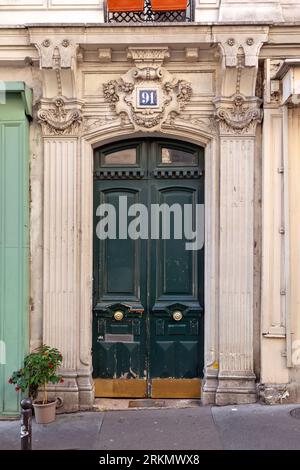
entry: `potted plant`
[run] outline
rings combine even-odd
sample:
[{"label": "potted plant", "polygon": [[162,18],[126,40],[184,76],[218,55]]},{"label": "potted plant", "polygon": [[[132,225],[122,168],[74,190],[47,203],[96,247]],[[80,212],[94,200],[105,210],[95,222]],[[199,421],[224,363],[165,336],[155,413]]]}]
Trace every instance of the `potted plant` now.
[{"label": "potted plant", "polygon": [[[51,348],[45,345],[44,344],[25,357],[23,367],[13,373],[8,382],[14,384],[16,391],[27,392],[34,401],[33,404],[36,422],[40,424],[46,424],[55,420],[57,400],[48,400],[48,395],[46,387],[48,383],[55,384],[63,381],[62,377],[57,374],[57,370],[61,365],[63,359],[61,353],[55,348]],[[42,389],[42,400],[36,400],[39,389]]]}]

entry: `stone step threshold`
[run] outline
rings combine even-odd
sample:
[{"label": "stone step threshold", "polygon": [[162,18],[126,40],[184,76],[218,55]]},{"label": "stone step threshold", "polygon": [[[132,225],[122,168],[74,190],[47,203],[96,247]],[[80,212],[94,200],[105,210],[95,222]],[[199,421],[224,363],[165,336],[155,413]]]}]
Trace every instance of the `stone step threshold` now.
[{"label": "stone step threshold", "polygon": [[94,411],[110,411],[117,410],[158,409],[162,408],[167,409],[174,409],[187,408],[198,407],[202,404],[200,400],[190,399],[126,399],[120,399],[112,398],[114,399],[104,398],[96,398],[94,406]]}]

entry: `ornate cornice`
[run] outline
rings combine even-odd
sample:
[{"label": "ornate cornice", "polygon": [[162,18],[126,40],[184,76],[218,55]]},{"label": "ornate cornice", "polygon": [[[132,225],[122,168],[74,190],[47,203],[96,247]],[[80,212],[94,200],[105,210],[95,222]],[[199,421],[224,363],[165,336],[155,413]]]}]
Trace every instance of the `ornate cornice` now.
[{"label": "ornate cornice", "polygon": [[215,108],[216,106],[215,118],[219,125],[220,134],[233,135],[247,134],[248,135],[254,135],[255,133],[257,123],[262,122],[262,111],[260,107],[262,100],[256,97],[246,97],[241,94],[235,94],[228,98],[218,98],[214,100]]},{"label": "ornate cornice", "polygon": [[82,115],[81,111],[82,103],[77,100],[72,99],[68,99],[62,96],[58,96],[52,99],[42,99],[40,102],[40,108],[37,113],[38,121],[42,126],[44,136],[76,136],[79,130],[82,120]]}]

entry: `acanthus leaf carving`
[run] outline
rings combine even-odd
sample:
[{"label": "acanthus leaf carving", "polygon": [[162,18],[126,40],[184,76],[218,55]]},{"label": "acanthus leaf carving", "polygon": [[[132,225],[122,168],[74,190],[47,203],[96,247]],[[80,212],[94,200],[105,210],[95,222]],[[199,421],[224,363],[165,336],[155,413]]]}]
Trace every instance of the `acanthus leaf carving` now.
[{"label": "acanthus leaf carving", "polygon": [[219,123],[220,133],[231,134],[255,134],[256,124],[262,121],[262,111],[260,108],[261,100],[256,97],[246,97],[241,94],[236,94],[228,98],[218,98],[214,100],[216,108],[215,117],[216,121]]},{"label": "acanthus leaf carving", "polygon": [[78,131],[82,121],[82,117],[81,108],[82,104],[75,100],[69,100],[62,96],[58,96],[52,99],[42,99],[40,103],[40,108],[37,113],[38,120],[42,126],[44,136],[67,136],[76,134]]},{"label": "acanthus leaf carving", "polygon": [[187,114],[179,116],[171,113],[165,123],[172,126],[181,126],[183,125],[195,129],[202,131],[206,134],[215,135],[217,132],[217,128],[218,126],[214,116],[207,116],[209,115],[202,116],[190,114]]},{"label": "acanthus leaf carving", "polygon": [[120,114],[120,116],[112,117],[105,116],[93,117],[85,117],[83,124],[83,132],[86,133],[92,132],[101,128],[104,128],[113,124],[123,127],[121,126],[123,126],[130,123],[126,114]]}]

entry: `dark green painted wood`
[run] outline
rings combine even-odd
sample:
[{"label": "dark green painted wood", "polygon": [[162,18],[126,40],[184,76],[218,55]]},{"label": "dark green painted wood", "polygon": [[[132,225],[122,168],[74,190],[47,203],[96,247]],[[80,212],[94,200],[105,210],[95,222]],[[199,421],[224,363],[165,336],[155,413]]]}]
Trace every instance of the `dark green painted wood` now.
[{"label": "dark green painted wood", "polygon": [[[204,251],[187,251],[185,247],[186,239],[154,240],[112,240],[100,241],[95,235],[94,242],[94,307],[93,352],[94,377],[101,378],[154,378],[193,378],[202,376],[203,366],[204,288]],[[185,143],[167,140],[144,139],[111,145],[95,151],[94,213],[100,202],[112,203],[118,209],[118,198],[123,195],[128,197],[128,204],[140,202],[150,208],[151,204],[178,204],[183,208],[185,204],[204,203],[204,160],[203,149]],[[136,147],[138,156],[136,165],[111,167],[104,164],[104,156],[112,152],[130,148]],[[184,166],[180,164],[162,164],[161,153],[165,147],[194,154],[196,163]],[[112,316],[116,310],[124,311],[124,319],[119,323]],[[172,318],[174,310],[181,310],[183,318],[179,323]],[[175,222],[171,216],[171,235]],[[94,234],[99,217],[95,217]]]}]

